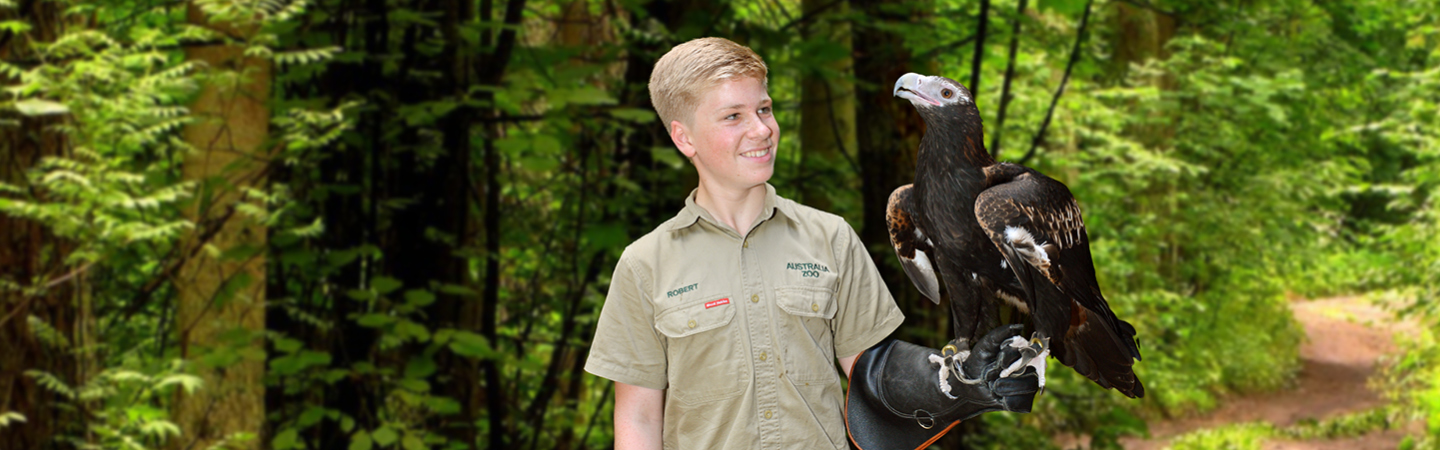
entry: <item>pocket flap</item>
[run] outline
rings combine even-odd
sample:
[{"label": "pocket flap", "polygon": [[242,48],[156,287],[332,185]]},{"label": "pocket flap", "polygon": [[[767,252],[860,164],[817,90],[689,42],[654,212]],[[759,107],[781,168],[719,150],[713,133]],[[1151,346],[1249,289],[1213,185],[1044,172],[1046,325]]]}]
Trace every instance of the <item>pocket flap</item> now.
[{"label": "pocket flap", "polygon": [[793,315],[829,319],[833,319],[839,304],[835,301],[833,290],[829,288],[806,286],[786,286],[775,288],[780,308],[786,312]]},{"label": "pocket flap", "polygon": [[672,307],[657,314],[655,328],[664,335],[671,338],[679,338],[718,328],[728,324],[734,316],[736,305],[731,305],[731,299],[727,296],[714,296],[694,303]]}]

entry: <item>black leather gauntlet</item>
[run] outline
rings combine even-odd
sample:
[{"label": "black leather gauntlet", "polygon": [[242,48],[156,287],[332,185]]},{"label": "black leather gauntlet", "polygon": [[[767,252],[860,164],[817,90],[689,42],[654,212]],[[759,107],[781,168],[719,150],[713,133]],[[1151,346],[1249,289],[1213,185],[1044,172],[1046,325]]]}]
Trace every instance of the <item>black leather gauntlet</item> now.
[{"label": "black leather gauntlet", "polygon": [[1045,357],[1039,344],[1031,344],[1018,337],[1023,327],[1015,325],[997,328],[978,341],[968,352],[949,346],[943,351],[891,339],[887,339],[862,353],[853,366],[846,404],[846,419],[849,435],[858,448],[865,450],[919,449],[930,445],[961,421],[991,411],[1029,412],[1035,395],[1041,386]]}]

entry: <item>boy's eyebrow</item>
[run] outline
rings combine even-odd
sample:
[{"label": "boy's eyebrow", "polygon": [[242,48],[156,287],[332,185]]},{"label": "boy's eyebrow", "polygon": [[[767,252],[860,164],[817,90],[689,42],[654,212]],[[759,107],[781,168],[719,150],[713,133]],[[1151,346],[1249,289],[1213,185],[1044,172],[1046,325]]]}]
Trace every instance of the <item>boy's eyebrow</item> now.
[{"label": "boy's eyebrow", "polygon": [[[722,110],[738,109],[746,107],[746,104],[742,103],[735,103],[718,109],[724,111]],[[758,103],[763,104],[774,102],[773,99],[769,98],[765,98]]]}]

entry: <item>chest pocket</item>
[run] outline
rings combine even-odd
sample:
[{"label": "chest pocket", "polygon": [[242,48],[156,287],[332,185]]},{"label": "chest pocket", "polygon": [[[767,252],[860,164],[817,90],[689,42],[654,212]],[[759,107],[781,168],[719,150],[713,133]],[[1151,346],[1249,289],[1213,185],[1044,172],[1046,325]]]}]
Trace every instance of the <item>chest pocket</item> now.
[{"label": "chest pocket", "polygon": [[785,322],[779,328],[784,340],[786,374],[793,382],[800,383],[830,382],[837,381],[832,323],[839,306],[835,293],[837,276],[833,273],[822,273],[819,278],[776,288],[775,295],[778,305],[786,314],[780,319]]},{"label": "chest pocket", "polygon": [[667,338],[668,387],[666,394],[687,405],[696,405],[735,397],[743,391],[746,379],[742,379],[743,354],[738,327],[731,325],[738,305],[732,304],[728,295],[704,298],[669,307],[656,315],[655,328]]}]

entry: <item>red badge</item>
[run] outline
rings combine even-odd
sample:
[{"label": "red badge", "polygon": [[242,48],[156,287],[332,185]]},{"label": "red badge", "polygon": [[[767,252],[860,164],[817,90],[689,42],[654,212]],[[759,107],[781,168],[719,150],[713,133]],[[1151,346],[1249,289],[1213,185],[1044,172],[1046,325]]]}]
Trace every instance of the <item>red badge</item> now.
[{"label": "red badge", "polygon": [[730,298],[724,298],[714,301],[708,302],[703,306],[707,309],[718,306],[725,305],[730,303]]}]

